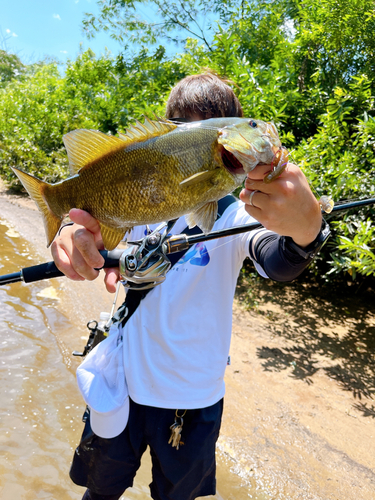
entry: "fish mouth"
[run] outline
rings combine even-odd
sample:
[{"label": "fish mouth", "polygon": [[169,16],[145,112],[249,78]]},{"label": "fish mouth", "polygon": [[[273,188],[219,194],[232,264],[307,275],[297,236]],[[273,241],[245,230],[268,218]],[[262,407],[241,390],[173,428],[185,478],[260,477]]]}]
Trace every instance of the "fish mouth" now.
[{"label": "fish mouth", "polygon": [[222,160],[224,165],[229,172],[233,175],[246,175],[246,173],[241,163],[234,155],[224,148],[222,148],[221,153]]}]

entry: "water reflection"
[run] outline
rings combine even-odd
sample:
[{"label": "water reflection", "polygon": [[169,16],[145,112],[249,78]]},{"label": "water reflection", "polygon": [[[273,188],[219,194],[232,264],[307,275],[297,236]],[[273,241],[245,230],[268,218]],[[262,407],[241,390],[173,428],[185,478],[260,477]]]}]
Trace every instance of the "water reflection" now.
[{"label": "water reflection", "polygon": [[[67,327],[69,322],[55,307],[57,300],[42,293],[51,283],[42,282],[29,286],[18,283],[0,287],[0,361],[1,393],[0,414],[1,423],[0,444],[1,449],[0,466],[0,490],[2,499],[80,499],[80,488],[73,487],[68,477],[68,467],[73,450],[75,429],[79,429],[82,404],[76,387],[74,374],[65,364],[57,338]],[[21,268],[37,263],[37,256],[33,255],[26,243],[4,224],[0,224],[1,257],[0,272],[6,274],[17,271]]]},{"label": "water reflection", "polygon": [[[17,283],[0,287],[0,426],[0,496],[2,500],[32,500],[36,499],[61,500],[77,500],[81,498],[83,489],[76,486],[70,481],[68,474],[72,454],[82,431],[81,419],[84,406],[76,385],[74,372],[79,361],[71,357],[71,351],[64,342],[64,334],[72,338],[72,331],[77,332],[78,318],[68,318],[61,312],[60,301],[64,301],[64,290],[56,279],[27,285]],[[24,267],[39,263],[39,258],[6,222],[0,220],[0,274],[13,273]],[[219,457],[218,470],[218,495],[206,499],[240,500],[249,498],[264,500],[265,496],[235,474],[230,472],[230,464]],[[126,499],[149,499],[150,459],[146,455],[134,486],[126,492]]]}]

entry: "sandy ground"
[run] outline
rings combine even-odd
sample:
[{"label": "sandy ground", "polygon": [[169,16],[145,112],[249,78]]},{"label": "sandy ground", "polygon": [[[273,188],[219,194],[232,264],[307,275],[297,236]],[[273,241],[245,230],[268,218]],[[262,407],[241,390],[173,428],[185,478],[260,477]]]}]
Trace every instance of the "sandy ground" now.
[{"label": "sandy ground", "polygon": [[[337,297],[323,297],[319,291],[297,283],[284,287],[266,281],[262,286],[256,285],[260,300],[257,309],[249,311],[244,308],[240,289],[233,310],[233,337],[231,351],[231,363],[226,372],[227,393],[225,403],[225,412],[219,446],[234,471],[259,486],[269,499],[338,500],[375,500],[375,406],[373,400],[375,389],[375,333],[374,294],[369,292],[357,297],[350,286],[345,291],[345,300]],[[51,259],[45,244],[45,237],[40,216],[32,202],[26,197],[11,196],[0,184],[0,216],[14,224],[18,232],[39,250],[42,262]],[[79,314],[80,305],[85,299],[85,307],[95,315],[97,302],[87,303],[88,289],[96,297],[101,296],[109,305],[112,299],[106,295],[102,285],[97,279],[93,293],[92,283],[74,283],[71,287],[71,306]]]}]

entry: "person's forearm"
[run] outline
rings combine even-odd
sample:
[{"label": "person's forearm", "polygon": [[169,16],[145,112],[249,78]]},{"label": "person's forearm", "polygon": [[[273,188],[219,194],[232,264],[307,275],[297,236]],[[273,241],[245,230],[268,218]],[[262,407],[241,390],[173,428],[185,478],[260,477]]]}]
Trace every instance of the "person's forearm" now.
[{"label": "person's forearm", "polygon": [[[252,259],[260,265],[268,277],[276,281],[291,281],[298,277],[309,265],[322,245],[319,241],[307,253],[293,245],[290,238],[287,238],[265,229],[254,232],[250,242],[250,255]],[[329,227],[325,226],[324,232],[321,236],[321,240],[325,241],[329,234]]]}]

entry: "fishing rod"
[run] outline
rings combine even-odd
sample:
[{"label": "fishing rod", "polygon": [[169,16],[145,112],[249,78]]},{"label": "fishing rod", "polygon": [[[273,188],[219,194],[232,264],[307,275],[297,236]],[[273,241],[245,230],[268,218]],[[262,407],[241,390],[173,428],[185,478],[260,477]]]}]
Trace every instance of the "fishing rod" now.
[{"label": "fishing rod", "polygon": [[[208,234],[188,235],[182,234],[171,236],[167,236],[176,221],[170,221],[161,225],[141,240],[127,243],[131,246],[126,249],[100,250],[105,262],[103,268],[119,267],[121,275],[125,282],[125,287],[142,290],[153,287],[165,280],[165,276],[172,265],[167,255],[185,250],[194,244],[239,234],[263,227],[260,223],[256,222],[212,232]],[[0,286],[17,282],[29,283],[41,280],[65,276],[56,266],[54,262],[50,261],[45,263],[25,268],[18,272],[0,276]],[[375,197],[370,199],[358,200],[340,204],[334,206],[331,213],[343,211],[367,205],[375,204]]]}]

